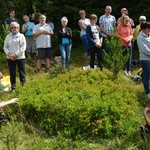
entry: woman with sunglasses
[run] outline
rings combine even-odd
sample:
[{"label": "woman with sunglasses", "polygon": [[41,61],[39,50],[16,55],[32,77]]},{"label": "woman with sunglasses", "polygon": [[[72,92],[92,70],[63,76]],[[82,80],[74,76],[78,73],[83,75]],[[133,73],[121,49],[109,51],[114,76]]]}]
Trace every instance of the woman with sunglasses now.
[{"label": "woman with sunglasses", "polygon": [[13,22],[10,24],[10,28],[11,32],[6,36],[4,43],[4,51],[7,56],[8,64],[10,75],[10,79],[12,92],[15,92],[16,86],[16,64],[18,68],[20,81],[22,86],[24,85],[25,81],[25,58],[26,42],[25,38],[23,34],[19,32],[19,28],[20,28],[19,24],[17,22]]},{"label": "woman with sunglasses", "polygon": [[131,25],[129,22],[129,16],[123,14],[121,18],[121,23],[119,24],[117,28],[118,28],[118,35],[122,42],[122,47],[124,51],[123,52],[124,55],[128,55],[127,54],[129,50],[129,57],[127,61],[124,65],[124,74],[127,76],[131,76],[131,65],[132,49],[132,44],[131,42],[133,38],[133,33]]}]

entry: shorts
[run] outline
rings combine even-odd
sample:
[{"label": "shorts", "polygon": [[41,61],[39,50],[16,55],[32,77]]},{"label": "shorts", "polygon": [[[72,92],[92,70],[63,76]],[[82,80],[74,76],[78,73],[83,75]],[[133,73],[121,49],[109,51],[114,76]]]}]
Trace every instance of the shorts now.
[{"label": "shorts", "polygon": [[38,58],[43,59],[52,57],[52,52],[51,48],[38,48],[37,50],[37,54],[36,58]]},{"label": "shorts", "polygon": [[27,44],[26,52],[31,53],[37,53],[36,47],[36,43],[35,39],[31,36],[27,37],[25,37],[26,39],[26,46]]}]

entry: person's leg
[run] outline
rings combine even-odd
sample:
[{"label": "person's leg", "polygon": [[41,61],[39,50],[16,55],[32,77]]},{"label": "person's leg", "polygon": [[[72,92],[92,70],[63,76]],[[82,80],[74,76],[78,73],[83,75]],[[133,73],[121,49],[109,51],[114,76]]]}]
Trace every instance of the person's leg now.
[{"label": "person's leg", "polygon": [[94,68],[95,55],[95,47],[93,47],[89,49],[90,53],[90,57],[91,55],[90,60],[90,67],[93,68]]},{"label": "person's leg", "polygon": [[10,75],[10,77],[11,89],[14,90],[16,86],[16,61],[11,61],[9,58],[8,60],[8,64]]},{"label": "person's leg", "polygon": [[85,36],[84,34],[81,38],[84,48],[84,57],[85,61],[88,61],[88,42],[86,34]]},{"label": "person's leg", "polygon": [[30,37],[24,37],[26,38],[26,42],[27,48],[26,47],[27,58],[31,58],[31,47],[32,49],[31,44]]},{"label": "person's leg", "polygon": [[149,82],[150,78],[150,61],[146,60],[141,60],[140,62],[142,67],[143,73],[142,72],[143,78],[142,82],[143,80],[143,83],[144,89],[146,94],[149,94],[150,92]]},{"label": "person's leg", "polygon": [[41,48],[38,48],[37,51],[37,58],[36,56],[37,60],[37,63],[36,63],[38,71],[42,70],[41,69],[42,63],[42,59],[45,58],[45,49]]},{"label": "person's leg", "polygon": [[127,65],[127,69],[128,73],[128,75],[131,70],[131,66],[132,52],[132,48],[133,47],[129,46],[128,45],[127,50],[129,53],[129,58],[126,64]]},{"label": "person's leg", "polygon": [[46,55],[46,59],[45,57],[46,64],[46,68],[48,68],[49,70],[50,66],[50,58],[52,57],[52,53],[51,48],[47,48],[45,49]]},{"label": "person's leg", "polygon": [[16,60],[18,68],[19,74],[20,82],[22,86],[25,84],[25,59],[20,59],[22,60]]},{"label": "person's leg", "polygon": [[72,44],[68,44],[70,45],[66,45],[66,63],[68,69],[70,66],[70,56],[71,52]]},{"label": "person's leg", "polygon": [[97,56],[98,62],[98,66],[102,71],[102,48],[97,48]]},{"label": "person's leg", "polygon": [[62,67],[65,67],[65,62],[66,64],[65,59],[66,61],[66,56],[65,45],[59,45],[61,56]]}]

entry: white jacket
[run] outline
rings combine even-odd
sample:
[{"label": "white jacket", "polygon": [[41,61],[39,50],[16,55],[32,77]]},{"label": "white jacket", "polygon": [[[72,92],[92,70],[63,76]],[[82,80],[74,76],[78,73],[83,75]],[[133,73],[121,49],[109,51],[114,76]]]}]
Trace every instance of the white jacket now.
[{"label": "white jacket", "polygon": [[[15,36],[13,36],[12,33],[9,33],[6,37],[4,42],[4,46],[3,48],[6,55],[8,55],[9,54],[8,53],[12,54],[16,54],[17,55],[17,59],[25,59],[26,42],[25,36],[21,33],[20,32]],[[7,56],[7,60],[8,59],[10,58]]]}]

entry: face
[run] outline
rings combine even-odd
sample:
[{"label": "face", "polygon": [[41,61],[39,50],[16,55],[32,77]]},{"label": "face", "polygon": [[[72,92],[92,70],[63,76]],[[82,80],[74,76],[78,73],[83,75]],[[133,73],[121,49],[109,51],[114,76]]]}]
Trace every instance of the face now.
[{"label": "face", "polygon": [[87,13],[83,13],[79,16],[81,16],[81,18],[85,18],[86,14]]},{"label": "face", "polygon": [[97,19],[90,19],[91,24],[96,24],[97,23]]},{"label": "face", "polygon": [[125,18],[123,23],[125,24],[123,25],[128,25],[129,23],[129,18]]},{"label": "face", "polygon": [[112,8],[110,6],[106,6],[105,12],[107,13],[105,14],[110,14],[112,12]]},{"label": "face", "polygon": [[29,22],[29,17],[26,16],[22,19],[26,22]]},{"label": "face", "polygon": [[126,8],[122,8],[121,13],[127,15],[128,15],[128,10]]},{"label": "face", "polygon": [[66,27],[68,22],[66,20],[62,20],[61,23],[63,27]]},{"label": "face", "polygon": [[10,17],[13,18],[15,17],[15,11],[13,11],[9,13]]},{"label": "face", "polygon": [[41,24],[45,24],[46,21],[46,17],[45,16],[41,16],[39,19],[39,20]]},{"label": "face", "polygon": [[17,33],[19,31],[19,27],[18,27],[15,25],[11,25],[10,28],[12,33]]},{"label": "face", "polygon": [[145,22],[147,21],[145,19],[141,19],[140,22],[140,23]]}]

